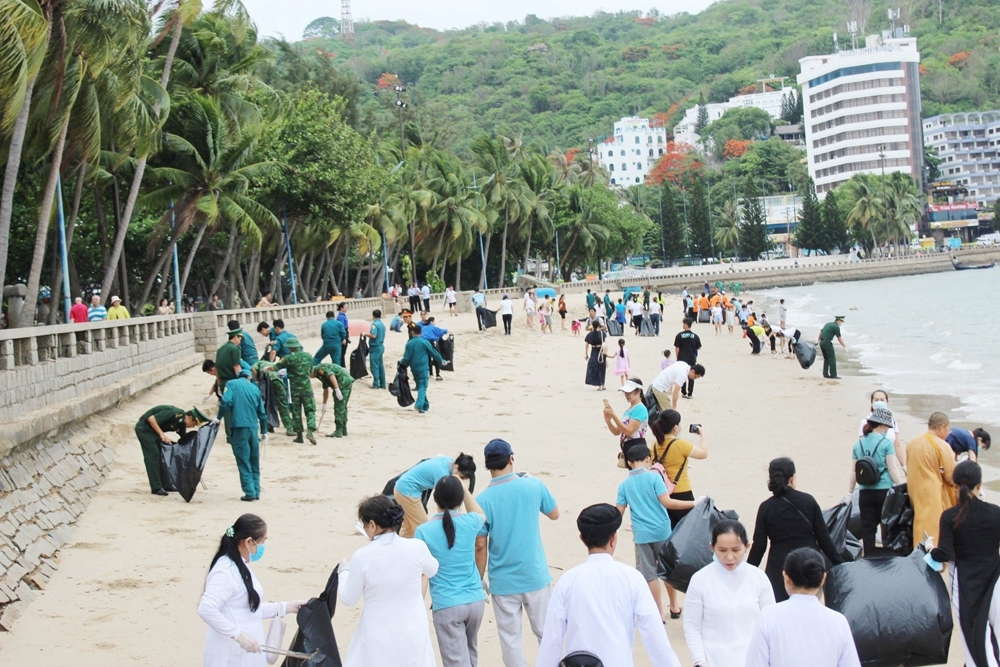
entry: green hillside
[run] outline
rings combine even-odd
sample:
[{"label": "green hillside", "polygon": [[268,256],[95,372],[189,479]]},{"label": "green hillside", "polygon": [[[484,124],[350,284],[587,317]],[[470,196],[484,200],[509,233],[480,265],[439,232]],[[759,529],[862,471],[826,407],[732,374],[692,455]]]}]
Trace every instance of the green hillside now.
[{"label": "green hillside", "polygon": [[[396,74],[406,84],[421,132],[437,134],[439,145],[463,147],[478,133],[505,129],[545,148],[579,146],[611,131],[613,122],[624,115],[679,111],[694,104],[701,92],[709,102],[723,100],[768,74],[796,77],[799,57],[832,51],[834,30],[846,44],[847,3],[824,0],[723,0],[697,15],[681,14],[668,17],[633,12],[546,21],[530,15],[522,22],[478,26],[464,30],[440,32],[399,22],[357,23],[355,44],[341,41],[335,33],[338,22],[320,18],[305,31],[310,38],[300,43],[307,54],[324,53],[342,74],[354,73],[362,84],[360,103],[362,125],[387,131],[394,127],[394,95],[372,94],[382,73]],[[885,8],[899,6],[922,50],[924,114],[1000,107],[1000,13],[995,0],[945,0],[941,26],[938,22],[938,2],[930,0],[886,4],[873,2],[867,34],[889,28]]]}]

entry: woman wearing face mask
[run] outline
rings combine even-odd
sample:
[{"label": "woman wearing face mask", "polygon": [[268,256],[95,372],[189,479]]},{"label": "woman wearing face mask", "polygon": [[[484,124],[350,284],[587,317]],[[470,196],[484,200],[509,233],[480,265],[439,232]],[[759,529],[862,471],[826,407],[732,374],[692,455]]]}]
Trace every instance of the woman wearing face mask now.
[{"label": "woman wearing face mask", "polygon": [[262,602],[263,592],[261,585],[248,566],[248,562],[257,562],[264,554],[268,530],[263,520],[256,515],[245,514],[226,530],[211,564],[205,587],[198,609],[198,614],[209,626],[206,636],[204,655],[204,667],[263,667],[266,661],[260,645],[264,641],[263,620],[296,613],[303,602]]},{"label": "woman wearing face mask", "polygon": [[746,530],[739,521],[723,520],[713,528],[711,545],[714,556],[713,561],[692,576],[686,595],[686,609],[684,624],[684,633],[695,667],[744,667],[747,649],[761,610],[775,601],[771,585],[765,574],[744,561],[749,547]]},{"label": "woman wearing face mask", "polygon": [[748,563],[755,567],[759,566],[770,539],[770,547],[765,572],[771,583],[775,598],[779,602],[788,599],[781,572],[786,556],[794,550],[804,547],[819,548],[833,564],[841,564],[843,560],[832,543],[821,509],[812,496],[797,490],[795,465],[791,459],[782,457],[770,461],[768,488],[773,495],[759,506]]},{"label": "woman wearing face mask", "polygon": [[[898,423],[893,418],[893,422],[885,434],[886,437],[893,446],[894,454],[899,465],[905,470],[906,466],[906,443],[902,441],[899,431]],[[888,393],[884,390],[880,389],[874,391],[870,396],[870,401],[871,411],[873,411],[878,407],[888,410]],[[867,416],[861,420],[859,427],[859,438],[865,435],[864,430],[868,420]]]},{"label": "woman wearing face mask", "polygon": [[1000,591],[996,585],[1000,576],[1000,508],[979,498],[982,482],[982,473],[979,464],[964,460],[956,465],[953,475],[954,484],[959,488],[959,500],[957,505],[944,511],[940,520],[940,544],[931,550],[925,560],[933,569],[940,571],[944,563],[953,561],[955,570],[951,578],[952,604],[960,624],[965,654],[965,664],[969,667],[989,667],[997,664],[993,653],[992,637],[1000,635]]},{"label": "woman wearing face mask", "polygon": [[364,499],[359,505],[358,517],[371,544],[356,551],[349,562],[342,561],[339,573],[339,596],[342,603],[354,607],[363,596],[365,601],[358,626],[351,640],[344,662],[344,667],[434,667],[435,661],[422,593],[422,575],[432,579],[437,573],[440,566],[423,541],[403,538],[398,535],[404,514],[402,507],[393,499],[382,494]]}]

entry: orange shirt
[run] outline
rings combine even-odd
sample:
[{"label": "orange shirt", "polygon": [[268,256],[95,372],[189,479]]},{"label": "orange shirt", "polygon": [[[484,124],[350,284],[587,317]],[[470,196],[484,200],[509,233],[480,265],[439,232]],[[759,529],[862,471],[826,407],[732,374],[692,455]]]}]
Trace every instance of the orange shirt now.
[{"label": "orange shirt", "polygon": [[753,314],[749,315],[747,323],[748,327],[750,327],[754,326],[756,320]]},{"label": "orange shirt", "polygon": [[718,294],[716,294],[711,297],[710,302],[711,306],[713,307],[719,304],[722,300],[721,296]]},{"label": "orange shirt", "polygon": [[709,310],[710,306],[708,298],[703,295],[698,299],[699,306],[699,310]]}]

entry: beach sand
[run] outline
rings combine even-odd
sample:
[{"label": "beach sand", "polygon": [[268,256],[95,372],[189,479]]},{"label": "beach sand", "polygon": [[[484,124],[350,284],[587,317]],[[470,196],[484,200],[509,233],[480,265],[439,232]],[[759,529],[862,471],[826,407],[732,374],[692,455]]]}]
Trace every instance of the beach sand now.
[{"label": "beach sand", "polygon": [[[554,522],[541,518],[541,529],[553,578],[587,557],[574,526],[578,512],[594,502],[613,502],[623,472],[615,467],[618,440],[607,432],[601,414],[604,397],[620,412],[627,404],[610,369],[606,393],[585,386],[584,340],[556,327],[554,336],[527,330],[517,307],[513,337],[504,337],[500,327],[479,334],[472,314],[453,318],[437,312],[438,324],[456,332],[456,371],[429,385],[430,413],[401,409],[387,392],[372,390],[369,379],[356,381],[350,401],[349,438],[320,438],[318,446],[296,445],[280,431],[262,453],[262,500],[243,504],[233,457],[222,436],[215,444],[204,477],[206,485],[188,505],[175,494],[163,499],[149,494],[139,449],[130,428],[149,406],[166,403],[188,408],[206,394],[211,379],[194,368],[94,419],[116,444],[117,462],[77,527],[74,541],[60,552],[59,572],[9,633],[0,635],[0,663],[100,667],[117,664],[200,665],[206,626],[195,613],[210,559],[224,530],[243,512],[256,512],[268,522],[268,555],[253,566],[269,600],[295,600],[318,595],[333,567],[367,542],[355,530],[355,507],[364,496],[380,492],[386,481],[423,458],[440,454],[473,453],[480,466],[479,489],[490,481],[481,456],[485,443],[498,436],[511,442],[517,467],[543,480],[555,496],[563,516]],[[709,441],[709,459],[689,462],[695,495],[710,495],[721,509],[736,509],[750,532],[758,504],[766,498],[767,461],[782,454],[794,458],[798,468],[798,488],[814,495],[824,508],[837,504],[847,491],[850,451],[876,379],[860,376],[825,382],[817,365],[805,372],[793,360],[752,357],[740,333],[715,335],[710,325],[695,325],[704,345],[701,358],[708,376],[697,383],[694,399],[680,402],[684,432],[690,423],[703,423]],[[662,349],[670,347],[680,324],[678,299],[672,299],[660,338],[626,337],[633,373],[648,385],[659,371]],[[502,665],[492,611],[489,605],[479,637],[480,666]],[[361,610],[339,605],[333,622],[342,653],[346,651]],[[404,334],[388,333],[385,358],[390,377],[405,343]],[[667,621],[668,635],[683,664],[690,664],[680,621]],[[631,532],[620,531],[616,560],[634,565]],[[901,431],[907,439],[924,431],[918,420],[901,414]],[[525,621],[525,647],[531,664],[538,649]],[[584,297],[570,296],[571,315],[584,316]],[[319,347],[315,332],[298,332],[308,351]],[[963,664],[956,631],[949,665]],[[650,665],[640,641],[636,641],[636,665]],[[331,406],[320,432],[334,430]],[[291,616],[285,642],[290,643],[295,621]]]}]

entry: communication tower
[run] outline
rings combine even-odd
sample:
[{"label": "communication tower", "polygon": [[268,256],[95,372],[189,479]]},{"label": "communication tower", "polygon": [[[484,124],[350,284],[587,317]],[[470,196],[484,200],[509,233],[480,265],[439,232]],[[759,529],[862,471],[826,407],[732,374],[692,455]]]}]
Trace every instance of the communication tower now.
[{"label": "communication tower", "polygon": [[352,42],[355,40],[355,36],[352,16],[350,6],[350,0],[342,0],[342,9],[341,28],[340,33],[343,40]]}]

